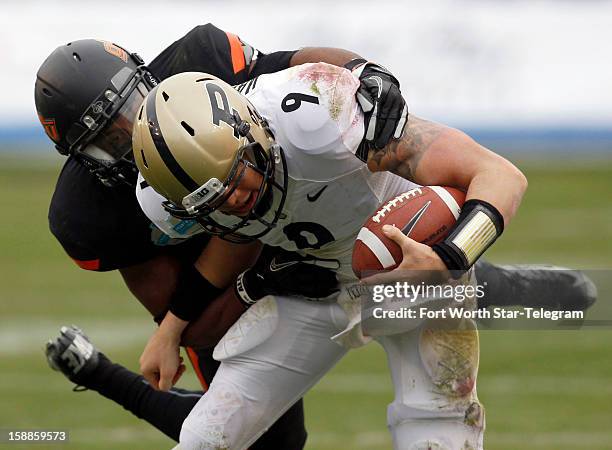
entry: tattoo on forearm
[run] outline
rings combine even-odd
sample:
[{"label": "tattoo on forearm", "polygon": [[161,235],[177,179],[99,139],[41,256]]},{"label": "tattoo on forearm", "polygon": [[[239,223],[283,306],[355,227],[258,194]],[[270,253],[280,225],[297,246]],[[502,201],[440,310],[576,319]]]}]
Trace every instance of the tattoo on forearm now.
[{"label": "tattoo on forearm", "polygon": [[393,141],[383,149],[370,149],[368,156],[368,167],[373,171],[389,171],[410,180],[414,180],[416,170],[422,157],[434,141],[447,129],[445,126],[424,120],[414,116],[409,116],[408,121],[403,137]]}]

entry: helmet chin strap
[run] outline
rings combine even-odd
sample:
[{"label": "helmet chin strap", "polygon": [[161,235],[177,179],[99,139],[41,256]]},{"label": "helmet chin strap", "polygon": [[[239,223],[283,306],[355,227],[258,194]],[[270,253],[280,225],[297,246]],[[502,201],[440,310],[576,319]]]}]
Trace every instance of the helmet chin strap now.
[{"label": "helmet chin strap", "polygon": [[255,215],[262,217],[266,215],[272,206],[273,201],[272,186],[268,186],[262,195],[263,195],[262,199],[258,203],[254,209]]},{"label": "helmet chin strap", "polygon": [[[274,169],[273,176],[262,195],[261,201],[256,206],[253,211],[254,213],[253,218],[263,223],[269,223],[263,218],[273,206],[274,200],[273,192],[275,187],[281,192],[281,198],[275,216],[271,221],[271,226],[275,226],[278,219],[283,216],[282,212],[284,205],[288,183],[288,177],[285,158],[282,149],[278,144],[274,144],[270,149],[270,156]],[[278,175],[279,163],[283,174],[283,183],[281,187],[276,180],[276,176]]]},{"label": "helmet chin strap", "polygon": [[93,174],[94,174],[103,185],[107,187],[114,187],[122,185],[133,187],[136,185],[138,171],[135,163],[124,156],[109,166],[102,165],[100,161],[84,153],[80,152],[74,155],[75,158]]}]

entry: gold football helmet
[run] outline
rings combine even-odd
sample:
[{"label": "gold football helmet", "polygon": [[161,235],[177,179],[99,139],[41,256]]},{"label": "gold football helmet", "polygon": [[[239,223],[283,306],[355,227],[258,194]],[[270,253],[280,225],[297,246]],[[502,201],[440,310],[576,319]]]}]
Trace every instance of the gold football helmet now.
[{"label": "gold football helmet", "polygon": [[[275,142],[266,122],[245,97],[225,82],[209,74],[189,72],[168,77],[148,94],[139,111],[132,138],[135,161],[146,182],[168,200],[163,206],[173,215],[183,219],[197,219],[209,233],[233,241],[245,242],[253,240],[268,232],[280,218],[287,192],[287,174],[285,158],[281,148]],[[256,201],[247,214],[228,224],[218,220],[220,213],[212,214],[232,195],[248,167],[256,171],[263,177]],[[262,225],[251,228],[257,231],[253,234],[242,233],[238,230],[258,222]],[[277,164],[282,164],[282,182],[276,182]],[[273,202],[276,194],[281,195]]]}]

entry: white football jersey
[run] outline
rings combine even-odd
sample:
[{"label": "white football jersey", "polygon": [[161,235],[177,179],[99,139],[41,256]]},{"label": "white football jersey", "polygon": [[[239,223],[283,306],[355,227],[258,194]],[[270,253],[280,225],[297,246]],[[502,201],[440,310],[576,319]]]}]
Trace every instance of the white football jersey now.
[{"label": "white football jersey", "polygon": [[[338,259],[342,265],[338,275],[341,281],[355,280],[351,267],[352,248],[359,231],[366,220],[384,200],[418,186],[396,175],[385,172],[371,173],[364,162],[356,157],[355,152],[364,135],[364,123],[363,114],[354,96],[360,84],[358,77],[346,69],[322,63],[299,65],[277,73],[263,75],[238,87],[267,121],[276,141],[282,148],[286,158],[289,183],[287,196],[282,216],[275,227],[260,239],[263,243],[324,258]],[[160,204],[159,199],[148,201],[146,190],[142,190],[138,198],[149,218],[165,232],[174,233],[176,225],[167,214],[152,211]],[[213,218],[223,224],[235,223],[235,218],[216,212]],[[245,234],[254,234],[262,228],[258,222],[240,230]],[[276,180],[282,180],[280,164],[276,174]],[[280,196],[274,195],[273,212]]]}]

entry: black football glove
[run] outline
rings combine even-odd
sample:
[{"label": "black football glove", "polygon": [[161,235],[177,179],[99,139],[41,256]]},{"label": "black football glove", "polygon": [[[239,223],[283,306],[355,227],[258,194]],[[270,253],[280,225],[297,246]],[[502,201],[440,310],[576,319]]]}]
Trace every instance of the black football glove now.
[{"label": "black football glove", "polygon": [[339,291],[339,288],[335,272],[339,267],[339,261],[331,259],[320,259],[310,256],[302,256],[296,253],[272,247],[265,247],[261,255],[253,267],[240,274],[237,279],[234,286],[239,299],[248,307],[267,295],[281,295],[306,298],[312,300],[323,300]]},{"label": "black football glove", "polygon": [[[393,139],[399,139],[402,135],[407,121],[408,111],[406,103],[401,94],[399,81],[385,68],[377,64],[367,62],[360,75],[360,86],[356,95],[358,101],[365,114],[365,125],[366,129],[365,138],[366,144],[375,149],[382,149]],[[355,60],[346,65],[351,69],[362,60]]]}]

